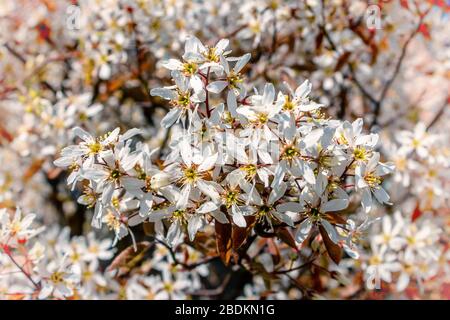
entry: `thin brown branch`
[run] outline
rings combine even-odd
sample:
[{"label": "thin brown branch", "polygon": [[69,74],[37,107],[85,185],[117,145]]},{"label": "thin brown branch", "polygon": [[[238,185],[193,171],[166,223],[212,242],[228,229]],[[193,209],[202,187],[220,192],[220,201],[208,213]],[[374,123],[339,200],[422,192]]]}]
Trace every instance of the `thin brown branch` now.
[{"label": "thin brown branch", "polygon": [[310,265],[315,261],[316,257],[316,255],[314,255],[313,258],[301,265],[296,267],[285,270],[281,270],[273,271],[272,274],[286,274],[291,272],[294,271],[302,269]]},{"label": "thin brown branch", "polygon": [[420,14],[420,18],[415,29],[410,35],[403,45],[401,53],[399,57],[395,66],[394,71],[390,78],[388,79],[383,88],[380,97],[375,105],[374,112],[374,116],[370,127],[372,127],[378,123],[378,118],[381,111],[384,100],[390,88],[398,75],[402,65],[407,52],[408,47],[413,39],[419,32],[422,24],[430,9],[428,9],[424,14]]},{"label": "thin brown branch", "polygon": [[33,285],[37,290],[39,290],[41,289],[41,285],[33,280],[30,274],[24,270],[22,266],[20,266],[16,260],[14,258],[11,253],[6,253],[6,254],[13,263],[25,276]]},{"label": "thin brown branch", "polygon": [[198,262],[188,264],[181,261],[176,257],[175,253],[171,247],[169,245],[162,241],[156,238],[153,238],[154,241],[164,246],[168,250],[170,254],[172,259],[176,265],[179,265],[189,270],[195,269],[197,267],[201,265],[206,264],[214,260],[220,259],[219,258],[219,256],[214,256],[208,257]]},{"label": "thin brown branch", "polygon": [[428,124],[426,129],[427,131],[433,127],[441,118],[449,104],[450,99],[450,95],[449,97],[447,97],[445,101],[430,123]]}]

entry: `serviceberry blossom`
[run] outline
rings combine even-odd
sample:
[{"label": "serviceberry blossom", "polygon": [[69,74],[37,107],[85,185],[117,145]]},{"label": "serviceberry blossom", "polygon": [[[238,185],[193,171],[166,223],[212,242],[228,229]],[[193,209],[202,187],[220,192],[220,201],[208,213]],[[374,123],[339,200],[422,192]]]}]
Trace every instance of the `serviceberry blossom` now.
[{"label": "serviceberry blossom", "polygon": [[[0,2],[0,172],[0,299],[413,299],[448,299],[449,274],[450,150],[448,129],[450,73],[448,5],[445,1],[380,1],[369,5],[367,1],[219,0],[200,1],[84,0],[4,0]],[[382,26],[371,27],[369,13],[378,6]]]},{"label": "serviceberry blossom", "polygon": [[[379,162],[380,154],[374,150],[378,138],[375,134],[366,135],[362,134],[362,121],[340,123],[325,117],[320,111],[320,106],[307,98],[312,86],[307,81],[298,87],[290,103],[294,106],[285,110],[286,99],[275,99],[277,95],[273,84],[266,84],[261,95],[257,91],[242,103],[236,100],[242,92],[236,92],[237,83],[230,81],[230,75],[236,77],[250,58],[249,53],[238,59],[231,71],[226,57],[217,52],[229,83],[222,81],[220,72],[203,74],[205,60],[200,59],[199,41],[190,39],[185,46],[184,64],[175,59],[162,64],[169,68],[176,86],[152,89],[150,93],[168,99],[172,108],[163,120],[162,126],[182,125],[181,134],[173,137],[169,144],[173,151],[156,172],[149,149],[135,149],[133,139],[140,131],[132,129],[121,135],[118,128],[100,138],[95,138],[80,128],[74,128],[74,134],[83,140],[77,145],[66,147],[60,152],[65,157],[80,161],[80,175],[88,188],[89,206],[100,203],[95,212],[93,226],[100,227],[103,222],[116,234],[116,241],[128,234],[131,226],[148,221],[154,223],[157,235],[172,246],[183,242],[183,235],[187,233],[189,241],[194,241],[197,233],[211,223],[232,224],[241,228],[256,227],[273,231],[284,226],[295,228],[295,241],[301,245],[313,230],[319,230],[338,247],[341,239],[336,228],[346,228],[346,217],[339,214],[349,206],[349,197],[359,192],[365,213],[369,213],[372,206],[372,192],[381,204],[388,203],[389,197],[381,186],[382,176],[393,172],[393,167]],[[225,100],[210,106],[209,99],[191,99],[190,91],[212,96],[226,90]],[[191,134],[200,127],[204,140]],[[65,165],[66,161],[55,160],[55,165]],[[165,181],[155,188],[155,179]],[[176,115],[167,122],[173,110],[177,110]],[[244,83],[239,80],[239,88],[244,88]],[[137,158],[146,162],[139,165]]]}]

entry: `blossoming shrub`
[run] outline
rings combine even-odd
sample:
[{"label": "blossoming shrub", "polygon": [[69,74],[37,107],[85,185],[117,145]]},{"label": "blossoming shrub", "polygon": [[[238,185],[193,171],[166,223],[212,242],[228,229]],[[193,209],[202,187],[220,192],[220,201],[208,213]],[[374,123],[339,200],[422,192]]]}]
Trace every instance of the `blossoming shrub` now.
[{"label": "blossoming shrub", "polygon": [[8,299],[136,299],[237,298],[241,299],[356,298],[448,298],[449,136],[447,128],[449,79],[447,4],[433,1],[389,1],[368,9],[366,1],[169,1],[110,0],[106,1],[17,0],[1,2],[0,8],[0,94],[0,297]]}]

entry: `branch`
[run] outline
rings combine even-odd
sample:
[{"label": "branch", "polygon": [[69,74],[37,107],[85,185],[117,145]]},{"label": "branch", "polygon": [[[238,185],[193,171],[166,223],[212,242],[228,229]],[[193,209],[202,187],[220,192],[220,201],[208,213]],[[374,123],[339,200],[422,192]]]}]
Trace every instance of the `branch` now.
[{"label": "branch", "polygon": [[[356,71],[351,63],[348,63],[348,65],[352,79],[355,84],[361,92],[363,95],[365,97],[373,104],[377,103],[377,100],[366,90],[362,84],[358,79],[356,75]],[[336,45],[330,35],[326,29],[325,24],[326,18],[325,20],[324,5],[324,1],[322,0],[321,13],[322,19],[322,23],[319,23],[319,27],[321,31],[324,35],[331,47],[335,52],[339,53],[338,49]],[[305,2],[306,5],[310,12],[311,11],[314,15],[314,12],[312,8]]]},{"label": "branch", "polygon": [[214,256],[205,258],[205,259],[198,262],[189,264],[182,262],[176,257],[175,253],[171,247],[169,245],[162,241],[156,238],[152,237],[154,241],[164,246],[169,252],[176,265],[180,265],[185,268],[189,270],[195,269],[197,267],[201,265],[206,264],[210,262],[219,258],[219,256]]},{"label": "branch", "polygon": [[428,125],[426,128],[427,131],[431,128],[439,121],[450,101],[450,96],[448,97],[447,97],[443,105],[442,105],[437,113],[432,120]]},{"label": "branch", "polygon": [[39,290],[41,289],[41,285],[35,282],[32,278],[30,274],[24,270],[22,266],[21,267],[13,257],[11,253],[7,252],[5,252],[6,254],[14,264],[26,277],[34,286],[37,290]]},{"label": "branch", "polygon": [[302,269],[308,266],[314,262],[317,256],[315,254],[312,259],[311,259],[305,263],[299,266],[285,270],[279,270],[271,272],[273,274],[286,274],[290,272]]},{"label": "branch", "polygon": [[414,31],[410,35],[404,44],[399,58],[397,61],[394,71],[392,75],[388,80],[382,90],[380,97],[375,105],[374,113],[374,117],[370,127],[372,127],[378,123],[378,119],[383,103],[388,91],[392,85],[394,81],[398,75],[407,52],[409,45],[413,39],[419,32],[424,19],[430,10],[429,8],[424,14],[420,14],[420,18],[418,23]]},{"label": "branch", "polygon": [[209,118],[211,117],[211,113],[209,103],[209,91],[205,88],[207,87],[209,83],[210,73],[210,67],[208,67],[207,72],[205,79],[205,85],[204,83],[206,94],[205,104],[206,108],[207,116]]}]

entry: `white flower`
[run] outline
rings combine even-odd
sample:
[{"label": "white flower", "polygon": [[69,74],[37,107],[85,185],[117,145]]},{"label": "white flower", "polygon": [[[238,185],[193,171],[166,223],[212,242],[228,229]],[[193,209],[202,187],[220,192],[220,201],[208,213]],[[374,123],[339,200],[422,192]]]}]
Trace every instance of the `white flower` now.
[{"label": "white flower", "polygon": [[384,281],[388,283],[392,282],[392,273],[399,271],[401,268],[401,264],[396,261],[396,254],[387,253],[385,247],[379,247],[373,244],[372,245],[372,256],[368,259],[368,264],[365,269],[366,281],[366,285],[368,289],[381,288],[381,281]]},{"label": "white flower", "polygon": [[426,125],[420,121],[415,127],[413,132],[407,131],[401,131],[397,137],[398,142],[402,145],[401,149],[407,154],[414,151],[417,152],[418,156],[422,158],[427,157],[429,153],[429,149],[434,139],[434,137],[430,135],[426,132]]},{"label": "white flower", "polygon": [[395,250],[399,250],[404,243],[405,243],[404,238],[400,237],[400,233],[402,230],[404,223],[400,214],[401,213],[397,211],[394,215],[394,220],[389,216],[384,216],[381,221],[382,221],[382,233],[374,236],[372,241],[377,245],[386,246],[391,249]]},{"label": "white flower", "polygon": [[393,168],[392,166],[379,163],[379,153],[374,153],[368,162],[367,165],[363,163],[358,166],[355,171],[355,182],[357,190],[362,190],[362,205],[366,213],[370,212],[372,205],[372,193],[381,204],[387,203],[388,205],[390,197],[381,185],[383,176],[392,172]]},{"label": "white flower", "polygon": [[329,199],[325,183],[321,182],[326,177],[319,175],[320,179],[313,190],[305,187],[300,197],[299,203],[287,203],[280,206],[279,210],[282,211],[298,212],[302,213],[302,220],[297,229],[295,236],[295,240],[299,243],[301,243],[308,237],[313,226],[323,226],[329,237],[334,243],[338,243],[340,241],[340,237],[334,226],[327,220],[327,212],[337,212],[343,210],[348,207],[349,202],[347,194],[341,194],[341,198]]},{"label": "white flower", "polygon": [[214,168],[217,160],[218,154],[216,153],[202,157],[194,158],[193,157],[191,149],[187,142],[181,146],[181,157],[182,163],[175,163],[167,168],[167,171],[182,185],[180,197],[177,201],[177,208],[182,209],[186,208],[191,194],[196,188],[202,193],[206,195],[215,201],[218,201],[219,195],[214,184],[207,180],[205,180],[206,175]]},{"label": "white flower", "polygon": [[84,258],[88,261],[104,260],[108,260],[112,258],[114,254],[115,249],[112,248],[112,243],[111,239],[96,240],[94,232],[89,232],[86,237],[87,243],[87,251]]},{"label": "white flower", "polygon": [[376,134],[362,135],[363,121],[360,117],[351,124],[347,121],[344,121],[341,126],[338,127],[336,131],[336,137],[339,143],[351,150],[353,158],[358,164],[362,162],[367,162],[370,157],[372,153],[373,148],[377,145],[378,141],[378,135]]},{"label": "white flower", "polygon": [[[243,93],[245,89],[242,84],[243,80],[240,72],[251,58],[251,55],[248,53],[238,59],[233,69],[231,69],[227,60],[222,54],[220,57],[220,63],[225,73],[226,78],[222,80],[212,82],[205,88],[210,92],[218,94],[222,91],[227,87],[229,88],[228,96],[233,92],[236,97]],[[231,100],[228,97],[227,100]]]},{"label": "white flower", "polygon": [[0,223],[1,227],[0,234],[0,239],[6,243],[10,246],[17,245],[18,242],[25,242],[39,233],[43,231],[43,227],[38,229],[32,228],[32,223],[36,216],[35,214],[28,214],[24,215],[19,207],[18,207],[12,217],[6,209],[0,209]]},{"label": "white flower", "polygon": [[39,295],[39,299],[45,299],[49,297],[58,298],[60,299],[69,297],[73,295],[73,289],[79,280],[79,275],[75,274],[70,268],[70,264],[66,256],[59,260],[51,261],[48,265],[40,264],[39,268],[39,272],[41,279],[42,287]]},{"label": "white flower", "polygon": [[166,186],[170,184],[172,179],[171,175],[165,172],[160,172],[153,175],[152,174],[151,181],[151,187],[154,189],[159,189]]},{"label": "white flower", "polygon": [[318,109],[323,107],[324,105],[316,103],[308,98],[312,88],[312,85],[309,80],[305,80],[294,92],[291,88],[288,83],[284,82],[284,84],[287,89],[289,94],[285,95],[280,91],[278,95],[276,104],[281,106],[282,110],[289,113],[293,113],[296,118],[300,112],[310,112]]},{"label": "white flower", "polygon": [[194,80],[187,78],[179,71],[172,71],[172,76],[175,81],[175,86],[152,89],[149,93],[154,96],[159,96],[170,101],[173,107],[163,119],[161,124],[164,128],[168,128],[178,121],[184,114],[192,109],[195,109],[194,105],[204,101],[205,99],[205,93],[202,82],[198,77]]},{"label": "white flower", "polygon": [[71,158],[76,157],[83,157],[84,161],[89,165],[93,164],[96,157],[106,150],[107,150],[109,145],[115,143],[119,136],[120,130],[121,129],[117,128],[103,138],[98,138],[98,139],[94,137],[83,129],[79,127],[75,127],[72,131],[73,131],[74,135],[78,137],[82,140],[78,145],[75,145],[64,148],[61,152],[62,157],[67,157]]}]

